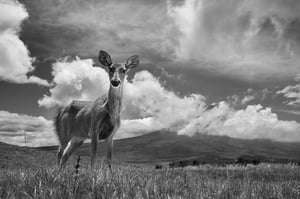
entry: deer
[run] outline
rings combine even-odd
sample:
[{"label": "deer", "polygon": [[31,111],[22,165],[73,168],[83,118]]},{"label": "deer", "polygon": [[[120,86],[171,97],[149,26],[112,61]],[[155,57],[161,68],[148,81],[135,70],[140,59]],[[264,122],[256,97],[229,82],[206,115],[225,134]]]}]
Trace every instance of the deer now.
[{"label": "deer", "polygon": [[106,150],[106,160],[109,168],[111,171],[111,164],[113,149],[113,138],[117,131],[120,125],[120,116],[122,105],[122,101],[124,80],[128,72],[139,65],[139,57],[136,55],[129,57],[125,63],[113,63],[111,57],[107,52],[100,50],[98,58],[101,65],[93,65],[95,67],[102,67],[101,64],[108,74],[110,83],[108,94],[100,97],[93,101],[83,101],[73,100],[71,103],[64,107],[60,107],[57,112],[55,119],[55,124],[56,132],[60,145],[57,154],[57,162],[60,168],[64,168],[67,161],[72,154],[83,144],[86,139],[91,139],[91,168],[94,169],[96,160],[97,146],[98,140],[105,140]]}]

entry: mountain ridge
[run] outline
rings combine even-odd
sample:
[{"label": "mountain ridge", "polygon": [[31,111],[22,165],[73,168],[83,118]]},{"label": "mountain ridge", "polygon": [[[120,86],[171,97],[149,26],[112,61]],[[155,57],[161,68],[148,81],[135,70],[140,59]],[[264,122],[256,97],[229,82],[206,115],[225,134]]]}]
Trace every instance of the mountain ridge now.
[{"label": "mountain ridge", "polygon": [[[152,163],[159,162],[195,158],[200,161],[209,162],[217,161],[217,159],[231,159],[233,160],[242,155],[246,155],[263,156],[267,159],[300,159],[300,142],[288,143],[280,142],[264,139],[247,140],[245,139],[233,138],[226,136],[207,135],[197,134],[193,136],[179,135],[175,132],[169,131],[157,131],[144,135],[125,139],[115,140],[114,149],[114,155],[116,159],[120,161],[141,163],[146,162]],[[89,156],[90,146],[88,142],[82,146],[77,153],[84,156]],[[104,144],[100,141],[98,149],[100,156],[104,156],[105,154]]]},{"label": "mountain ridge", "polygon": [[[288,143],[262,139],[249,140],[243,139],[233,138],[226,136],[209,135],[197,134],[193,136],[179,135],[175,132],[167,131],[157,131],[144,135],[125,139],[115,140],[114,149],[114,154],[113,161],[121,163],[148,164],[166,163],[174,161],[187,160],[196,160],[202,162],[213,164],[217,163],[231,163],[241,156],[252,156],[267,162],[287,162],[290,160],[300,160],[300,143]],[[56,164],[56,153],[58,146],[50,146],[31,148],[33,147],[21,147],[4,143],[0,143],[0,167],[5,168],[16,164],[21,166],[25,165],[29,166],[31,163],[37,165],[52,165]],[[77,155],[81,155],[88,165],[90,153],[90,143],[85,143],[71,158],[74,163]],[[98,160],[104,157],[106,152],[104,142],[99,142],[98,147]]]}]

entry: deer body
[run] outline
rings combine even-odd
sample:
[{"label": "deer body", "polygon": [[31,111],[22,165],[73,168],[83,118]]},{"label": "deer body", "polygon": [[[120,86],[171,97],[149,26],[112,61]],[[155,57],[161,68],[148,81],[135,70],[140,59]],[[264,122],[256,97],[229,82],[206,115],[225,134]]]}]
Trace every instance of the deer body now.
[{"label": "deer body", "polygon": [[111,169],[111,163],[113,143],[113,137],[120,125],[120,116],[122,100],[123,84],[126,72],[130,69],[138,65],[138,56],[133,56],[128,59],[126,64],[113,64],[109,55],[105,51],[100,51],[99,58],[100,63],[106,67],[111,82],[108,95],[99,98],[94,101],[73,101],[67,106],[60,109],[55,119],[56,132],[60,143],[60,147],[58,153],[58,163],[63,167],[70,156],[77,148],[81,146],[85,139],[91,138],[91,167],[94,167],[97,149],[97,144],[98,140],[105,140],[107,153],[107,163]]}]

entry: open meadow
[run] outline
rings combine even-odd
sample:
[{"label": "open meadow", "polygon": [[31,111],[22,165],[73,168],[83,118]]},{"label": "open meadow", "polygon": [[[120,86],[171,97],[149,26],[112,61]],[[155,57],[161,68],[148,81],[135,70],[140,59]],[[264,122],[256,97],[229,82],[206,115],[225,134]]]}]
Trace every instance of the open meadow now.
[{"label": "open meadow", "polygon": [[[164,132],[158,132],[147,135],[116,141],[115,153],[112,174],[103,160],[105,153],[104,144],[100,142],[98,159],[95,171],[91,171],[89,166],[90,162],[89,144],[83,145],[78,152],[70,158],[65,171],[59,172],[56,163],[56,156],[57,146],[37,148],[23,147],[0,143],[0,199],[13,198],[117,198],[188,198],[237,198],[241,199],[252,198],[262,198],[295,199],[300,198],[300,166],[296,164],[287,164],[288,159],[299,160],[299,144],[285,144],[267,141],[255,141],[238,140],[226,137],[201,136],[190,138]],[[272,160],[286,163],[261,163],[257,165],[240,166],[234,163],[234,158],[243,154],[255,154],[262,162]],[[182,160],[191,160],[197,160],[200,164],[193,167],[188,165],[184,168],[169,168],[170,163],[174,161],[180,162]],[[76,169],[78,154],[81,158],[78,171]],[[161,165],[163,169],[155,169],[156,165]],[[221,160],[228,161],[228,157],[231,163],[222,162]],[[274,145],[278,146],[275,151]]]},{"label": "open meadow", "polygon": [[205,165],[194,167],[155,170],[151,167],[143,167],[131,165],[113,165],[113,172],[111,174],[103,162],[93,173],[87,168],[80,168],[77,174],[76,169],[72,167],[68,167],[65,171],[61,172],[55,167],[47,167],[32,169],[2,169],[0,172],[0,198],[36,198],[40,199],[45,198],[151,198],[155,199],[160,198],[238,198],[242,199],[255,198],[262,198],[295,199],[300,198],[300,167],[286,164],[262,164],[257,166],[247,167],[228,165],[225,167]]}]

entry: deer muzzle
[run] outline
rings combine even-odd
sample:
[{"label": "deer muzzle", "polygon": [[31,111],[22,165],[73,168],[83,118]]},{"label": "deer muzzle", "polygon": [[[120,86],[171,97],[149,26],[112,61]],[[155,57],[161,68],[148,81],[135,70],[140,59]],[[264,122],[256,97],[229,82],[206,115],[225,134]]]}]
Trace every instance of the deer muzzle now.
[{"label": "deer muzzle", "polygon": [[111,80],[111,85],[114,87],[118,87],[119,86],[121,82],[118,80]]}]

